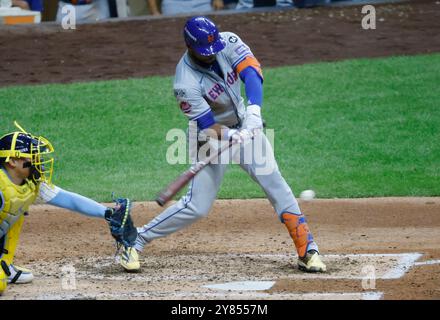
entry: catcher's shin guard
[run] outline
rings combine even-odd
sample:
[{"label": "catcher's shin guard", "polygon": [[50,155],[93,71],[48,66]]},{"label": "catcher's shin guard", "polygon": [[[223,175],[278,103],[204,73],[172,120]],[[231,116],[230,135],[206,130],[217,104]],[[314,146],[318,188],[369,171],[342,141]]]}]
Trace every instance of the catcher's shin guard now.
[{"label": "catcher's shin guard", "polygon": [[6,290],[8,277],[6,273],[5,272],[1,266],[0,269],[0,295],[2,295],[5,290]]},{"label": "catcher's shin guard", "polygon": [[287,228],[289,233],[293,240],[299,257],[301,258],[306,256],[309,246],[313,241],[313,237],[309,229],[304,215],[296,215],[289,213],[282,213],[282,220],[284,224],[285,224]]},{"label": "catcher's shin guard", "polygon": [[12,226],[8,231],[6,235],[0,240],[0,261],[1,265],[0,270],[0,294],[6,290],[8,279],[11,274],[9,267],[13,261],[21,230],[24,219],[24,215],[22,215]]},{"label": "catcher's shin guard", "polygon": [[7,262],[2,261],[1,258],[4,252],[6,252],[6,250],[4,248],[4,244],[6,236],[4,236],[0,238],[0,296],[2,295],[5,290],[6,290],[8,277],[4,269],[7,269],[8,267],[6,263]]},{"label": "catcher's shin guard", "polygon": [[15,254],[16,248],[18,244],[19,238],[21,232],[22,226],[24,219],[24,215],[22,215],[16,223],[12,226],[4,237],[2,243],[0,243],[0,248],[2,249],[0,255],[0,259],[5,262],[8,266],[12,264]]},{"label": "catcher's shin guard", "polygon": [[8,276],[5,271],[5,270],[2,269],[7,269],[8,267],[4,261],[2,260],[0,260],[0,297],[6,290],[7,285],[8,287]]}]

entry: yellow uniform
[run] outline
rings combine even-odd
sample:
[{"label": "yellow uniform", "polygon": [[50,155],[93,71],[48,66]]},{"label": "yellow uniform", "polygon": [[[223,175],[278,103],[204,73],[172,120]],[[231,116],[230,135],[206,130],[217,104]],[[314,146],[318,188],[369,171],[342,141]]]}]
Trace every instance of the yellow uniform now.
[{"label": "yellow uniform", "polygon": [[[24,218],[24,213],[28,211],[31,204],[36,200],[38,193],[38,185],[34,182],[26,179],[24,184],[20,186],[13,184],[6,171],[2,168],[0,170],[0,251],[0,259],[4,266],[12,264],[20,233]],[[0,294],[6,289],[7,281],[7,276],[4,269],[0,267]]]},{"label": "yellow uniform", "polygon": [[[15,124],[20,130],[0,137],[0,266],[0,295],[4,292],[8,283],[29,283],[34,279],[31,271],[13,264],[14,257],[25,214],[32,203],[45,203],[78,212],[88,216],[106,219],[110,223],[115,209],[105,207],[95,201],[77,194],[63,190],[51,183],[54,159],[51,154],[54,150],[50,142],[44,137],[31,135],[23,130],[16,122]],[[130,211],[129,207],[120,205],[117,212],[125,224]],[[117,199],[125,203],[129,203],[128,199]],[[11,176],[15,178],[19,185],[15,184]],[[128,266],[134,270],[133,262]]]}]

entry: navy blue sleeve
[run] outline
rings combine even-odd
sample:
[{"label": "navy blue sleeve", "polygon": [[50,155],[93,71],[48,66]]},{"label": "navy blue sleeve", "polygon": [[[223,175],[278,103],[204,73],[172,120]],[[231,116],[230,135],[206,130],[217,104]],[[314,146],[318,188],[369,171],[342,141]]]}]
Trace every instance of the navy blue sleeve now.
[{"label": "navy blue sleeve", "polygon": [[200,130],[202,130],[210,127],[216,123],[214,119],[214,116],[211,110],[204,115],[197,119],[197,123]]},{"label": "navy blue sleeve", "polygon": [[42,0],[25,0],[28,2],[30,9],[30,10],[35,11],[43,11],[43,7]]},{"label": "navy blue sleeve", "polygon": [[240,79],[244,82],[245,86],[245,90],[249,105],[255,104],[261,107],[263,100],[263,90],[262,85],[263,81],[259,73],[250,65],[240,72]]}]

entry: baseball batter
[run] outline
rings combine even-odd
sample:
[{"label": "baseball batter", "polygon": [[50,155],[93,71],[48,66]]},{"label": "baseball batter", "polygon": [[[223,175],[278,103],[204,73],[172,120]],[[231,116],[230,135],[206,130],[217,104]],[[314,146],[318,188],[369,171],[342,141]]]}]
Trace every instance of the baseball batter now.
[{"label": "baseball batter", "polygon": [[[251,161],[245,161],[246,155],[240,158],[240,166],[246,172],[261,186],[274,208],[281,222],[285,224],[298,253],[298,265],[301,270],[311,272],[326,272],[326,267],[320,258],[317,245],[310,231],[306,221],[290,188],[281,174],[274,160],[271,170],[258,171],[260,164],[254,157],[254,148],[258,143],[252,144],[251,148],[246,148],[246,141],[259,139],[267,159],[273,158],[273,149],[262,131],[263,125],[261,114],[263,99],[262,88],[263,76],[260,64],[246,44],[233,32],[219,32],[215,24],[205,16],[190,18],[184,28],[184,38],[188,49],[177,65],[174,83],[174,92],[181,110],[191,121],[195,121],[200,132],[206,133],[211,137],[223,140],[233,140],[241,142],[241,153],[250,153]],[[166,236],[187,226],[209,213],[218,193],[220,185],[228,165],[220,163],[207,165],[191,182],[187,194],[147,224],[139,228],[135,248],[141,252],[145,245],[155,239]],[[240,91],[243,81],[248,102],[246,107]]]},{"label": "baseball batter", "polygon": [[[0,295],[4,292],[8,284],[30,283],[34,278],[31,271],[17,266],[13,262],[24,218],[32,203],[44,203],[78,212],[87,216],[105,219],[115,225],[114,216],[120,212],[128,212],[120,219],[128,219],[129,212],[124,208],[108,208],[86,197],[61,189],[51,183],[54,159],[52,157],[53,149],[52,145],[47,139],[29,134],[20,128],[21,131],[12,132],[0,138]],[[139,269],[136,249],[127,248],[123,252],[129,256],[123,256],[120,262],[126,270]],[[134,236],[136,236],[136,232],[133,226]]]}]

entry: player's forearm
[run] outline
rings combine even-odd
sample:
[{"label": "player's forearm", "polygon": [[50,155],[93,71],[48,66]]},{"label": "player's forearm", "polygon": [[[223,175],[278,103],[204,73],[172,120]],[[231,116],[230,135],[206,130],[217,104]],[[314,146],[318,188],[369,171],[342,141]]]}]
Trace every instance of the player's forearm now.
[{"label": "player's forearm", "polygon": [[210,137],[216,139],[221,140],[223,136],[222,133],[224,133],[225,127],[217,123],[214,123],[213,125],[209,127],[204,129],[203,132]]},{"label": "player's forearm", "polygon": [[229,129],[228,127],[218,124],[215,120],[212,111],[207,112],[196,120],[197,122],[198,128],[211,138],[219,140],[229,140],[231,136],[236,130]]},{"label": "player's forearm", "polygon": [[49,201],[48,204],[78,212],[87,216],[92,217],[104,218],[106,207],[95,201],[75,193],[69,192],[61,189],[54,198]]},{"label": "player's forearm", "polygon": [[[205,133],[205,134],[212,138],[219,140],[231,140],[235,134],[236,135],[238,132],[242,132],[240,130],[236,129],[232,129],[217,123],[202,131]],[[242,139],[245,136],[241,136]],[[237,136],[237,138],[241,138],[239,137]]]}]

